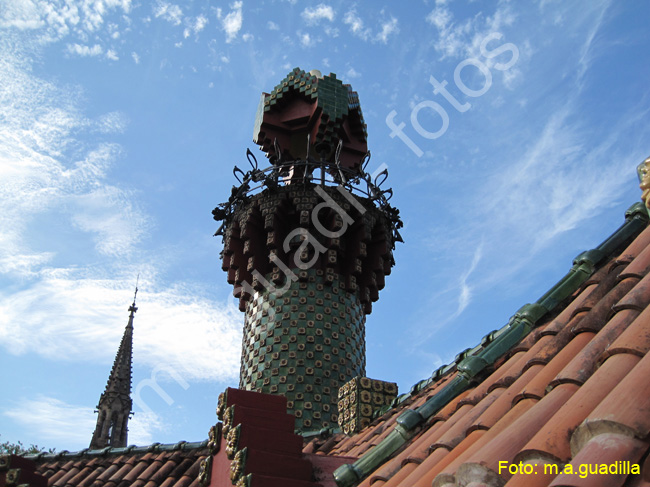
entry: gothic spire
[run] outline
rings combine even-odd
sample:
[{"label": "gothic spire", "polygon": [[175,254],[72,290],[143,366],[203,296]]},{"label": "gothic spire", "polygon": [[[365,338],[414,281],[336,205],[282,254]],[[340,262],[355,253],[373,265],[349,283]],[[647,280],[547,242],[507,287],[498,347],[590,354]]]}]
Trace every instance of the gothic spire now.
[{"label": "gothic spire", "polygon": [[129,318],[104,392],[100,397],[97,407],[98,417],[97,424],[90,445],[90,449],[100,449],[108,446],[115,447],[127,447],[128,420],[132,414],[132,401],[130,396],[132,373],[132,344],[134,315],[137,310],[136,303],[136,298],[138,290],[136,282],[135,292],[133,302],[129,308]]}]

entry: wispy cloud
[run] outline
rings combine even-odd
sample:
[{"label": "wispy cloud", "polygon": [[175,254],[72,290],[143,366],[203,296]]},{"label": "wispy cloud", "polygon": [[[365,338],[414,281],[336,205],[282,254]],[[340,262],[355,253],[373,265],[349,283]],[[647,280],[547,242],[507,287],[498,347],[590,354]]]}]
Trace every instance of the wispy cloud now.
[{"label": "wispy cloud", "polygon": [[442,59],[449,57],[455,58],[464,57],[480,57],[480,45],[484,38],[489,34],[498,32],[504,28],[513,24],[516,18],[510,6],[504,3],[499,5],[492,15],[478,15],[461,20],[456,20],[446,4],[439,4],[427,15],[426,20],[438,30],[438,36],[434,43],[434,47],[441,55]]},{"label": "wispy cloud", "polygon": [[242,11],[243,3],[242,1],[237,1],[230,5],[231,10],[222,20],[222,27],[226,34],[226,42],[231,43],[237,36],[243,25],[243,15]]},{"label": "wispy cloud", "polygon": [[103,48],[99,44],[95,44],[91,46],[76,44],[68,44],[67,49],[69,53],[84,57],[93,56],[100,56],[103,52]]},{"label": "wispy cloud", "polygon": [[311,36],[309,33],[303,33],[299,31],[297,34],[300,40],[301,45],[304,47],[310,47],[314,45],[315,44],[315,40]]},{"label": "wispy cloud", "polygon": [[576,82],[580,89],[582,88],[584,81],[584,77],[590,66],[594,55],[594,50],[592,46],[596,40],[597,35],[605,19],[605,15],[610,6],[611,2],[607,1],[599,5],[594,6],[599,9],[596,13],[596,18],[590,27],[584,43],[581,48],[580,53],[580,58],[578,64],[578,71],[576,77]]},{"label": "wispy cloud", "polygon": [[[373,29],[367,26],[364,21],[357,12],[356,8],[352,7],[346,12],[343,18],[343,24],[348,25],[351,33],[355,36],[365,41],[380,42],[386,44],[390,37],[399,33],[398,20],[391,15],[389,19],[380,22],[377,33],[373,35]],[[386,18],[386,12],[382,9],[379,14]]]},{"label": "wispy cloud", "polygon": [[96,419],[92,407],[84,407],[72,405],[58,399],[38,394],[35,398],[21,398],[19,405],[10,406],[11,402],[5,402],[5,408],[3,415],[22,425],[29,434],[38,439],[38,446],[47,448],[49,444],[56,444],[69,445],[70,450],[87,448],[89,440],[96,423]]},{"label": "wispy cloud", "polygon": [[61,39],[73,32],[82,37],[86,34],[96,34],[103,26],[107,15],[116,9],[127,15],[131,9],[131,0],[113,0],[109,1],[97,0],[89,0],[80,3],[67,2],[63,5],[56,5],[48,1],[26,1],[6,2],[0,12],[0,27],[10,27],[22,30],[33,31],[40,42],[50,42]]},{"label": "wispy cloud", "polygon": [[381,27],[381,31],[377,34],[376,39],[384,44],[387,43],[390,36],[399,33],[398,22],[396,18],[392,17],[389,21],[382,23]]},{"label": "wispy cloud", "polygon": [[153,8],[153,13],[156,18],[161,18],[167,21],[176,26],[181,24],[183,19],[183,15],[182,10],[178,5],[158,0]]},{"label": "wispy cloud", "polygon": [[[12,354],[36,353],[50,360],[105,363],[108,367],[113,359],[127,320],[126,309],[131,298],[132,275],[124,280],[114,276],[99,277],[94,269],[51,269],[27,290],[0,294],[0,336],[4,347]],[[163,364],[183,370],[184,380],[231,380],[237,376],[241,341],[241,316],[234,304],[219,304],[200,296],[201,290],[181,283],[170,286],[157,285],[150,281],[141,282],[135,326],[134,339],[137,345],[134,362],[139,367],[153,367]]]},{"label": "wispy cloud", "polygon": [[352,67],[351,67],[347,70],[346,75],[346,77],[351,79],[358,78],[362,75],[358,72]]},{"label": "wispy cloud", "polygon": [[334,9],[330,6],[321,3],[315,7],[309,7],[304,10],[301,15],[308,25],[313,25],[318,24],[322,20],[326,20],[332,22],[335,17],[335,13]]},{"label": "wispy cloud", "polygon": [[200,15],[193,19],[189,17],[185,19],[185,23],[187,26],[184,30],[183,34],[184,38],[188,38],[192,33],[196,36],[207,26],[209,22],[208,18],[204,15]]},{"label": "wispy cloud", "polygon": [[[93,407],[87,407],[70,404],[59,399],[40,394],[33,398],[21,398],[18,405],[12,405],[10,401],[5,401],[3,415],[23,427],[27,435],[36,439],[38,446],[47,448],[53,445],[61,445],[70,451],[81,450],[88,447],[89,441],[96,425],[97,417]],[[128,443],[139,446],[148,445],[153,442],[155,433],[162,430],[164,426],[160,417],[152,412],[138,411],[129,421]]]},{"label": "wispy cloud", "polygon": [[348,25],[351,32],[356,36],[361,38],[365,40],[369,38],[371,34],[371,30],[365,27],[363,20],[361,18],[357,13],[356,9],[353,8],[347,11],[344,16],[343,20],[344,24]]},{"label": "wispy cloud", "polygon": [[[55,255],[52,251],[32,251],[28,236],[35,232],[34,220],[46,213],[57,213],[58,220],[89,234],[94,239],[96,250],[105,255],[129,254],[149,225],[149,219],[138,207],[130,190],[108,184],[105,179],[110,168],[120,156],[121,149],[117,144],[106,142],[85,143],[80,136],[117,133],[122,132],[128,123],[126,117],[118,112],[111,112],[92,119],[85,117],[80,109],[78,92],[71,88],[61,88],[32,74],[25,58],[7,49],[2,49],[0,79],[3,89],[0,94],[0,164],[2,175],[0,179],[0,272],[29,272],[25,266],[41,263]],[[58,229],[53,229],[49,239],[50,243],[57,242]],[[39,231],[41,239],[49,240],[47,231],[41,227]],[[20,265],[11,262],[15,258]],[[102,49],[97,45],[96,53]]]}]

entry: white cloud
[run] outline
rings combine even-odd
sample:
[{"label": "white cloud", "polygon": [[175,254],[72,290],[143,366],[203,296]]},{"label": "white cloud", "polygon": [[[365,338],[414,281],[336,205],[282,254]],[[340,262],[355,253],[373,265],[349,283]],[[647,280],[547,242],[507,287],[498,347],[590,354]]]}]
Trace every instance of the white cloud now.
[{"label": "white cloud", "polygon": [[249,33],[246,33],[242,35],[242,40],[246,42],[248,42],[254,39],[254,37],[253,35]]},{"label": "white cloud", "polygon": [[[127,321],[127,307],[132,298],[133,270],[129,270],[127,278],[121,279],[113,275],[104,279],[97,277],[95,271],[80,269],[74,270],[52,269],[27,289],[19,292],[0,294],[0,341],[9,353],[20,356],[26,353],[35,353],[52,360],[104,363],[110,367]],[[185,380],[232,380],[237,377],[241,342],[241,314],[233,303],[221,305],[201,296],[201,289],[179,283],[171,287],[161,287],[145,276],[157,273],[155,267],[141,265],[148,272],[141,277],[134,331],[135,352],[132,360],[140,367],[155,367],[162,364],[178,369]]]},{"label": "white cloud", "polygon": [[[105,19],[112,11],[119,10],[125,13],[129,13],[131,6],[130,0],[117,1],[95,0],[86,0],[82,2],[67,1],[56,4],[52,2],[35,0],[16,1],[4,2],[0,14],[0,27],[5,28],[9,27],[22,30],[35,31],[32,41],[49,43],[63,38],[72,33],[77,34],[81,40],[89,34],[94,34],[98,32],[104,23]],[[114,30],[109,30],[109,34],[114,34]]]},{"label": "white cloud", "polygon": [[594,51],[591,46],[595,43],[596,36],[604,21],[606,13],[609,7],[609,2],[605,2],[596,14],[596,19],[590,28],[585,41],[580,50],[580,58],[578,64],[578,72],[576,78],[576,82],[581,89],[584,81],[584,76],[590,67],[594,55]]},{"label": "white cloud", "polygon": [[358,78],[362,75],[356,71],[353,67],[350,67],[346,73],[346,77],[351,79]]},{"label": "white cloud", "polygon": [[[23,427],[26,434],[38,439],[38,446],[47,448],[50,444],[63,445],[72,451],[80,450],[87,447],[90,436],[96,427],[97,417],[93,407],[88,407],[69,404],[56,398],[40,394],[33,398],[20,398],[20,405],[10,406],[4,410],[3,415],[9,418]],[[161,418],[153,412],[138,411],[129,421],[128,443],[141,446],[151,444],[154,439],[154,432],[163,430]]]},{"label": "white cloud", "polygon": [[102,47],[98,44],[94,44],[93,46],[79,45],[81,44],[67,44],[67,51],[71,54],[73,54],[84,57],[90,57],[102,55],[103,51]]},{"label": "white cloud", "polygon": [[[129,254],[148,226],[148,218],[138,209],[133,195],[129,191],[105,183],[106,174],[121,153],[118,145],[105,142],[93,144],[83,143],[79,137],[91,133],[109,134],[123,131],[128,120],[115,111],[92,120],[84,117],[79,108],[79,90],[76,86],[62,89],[33,75],[28,62],[7,49],[1,51],[0,85],[4,87],[0,92],[0,257],[0,273],[29,275],[56,255],[55,249],[61,232],[79,232],[76,241],[80,249],[85,245],[92,254],[93,238],[98,254],[114,255],[118,250]],[[56,217],[49,226],[35,225],[35,219],[48,214]],[[101,48],[73,48],[81,54],[101,52]],[[131,229],[130,237],[120,225]],[[87,239],[78,231],[88,232]],[[28,238],[37,233],[38,239]],[[59,253],[66,249],[59,247]]]},{"label": "white cloud", "polygon": [[175,25],[180,25],[182,21],[182,9],[177,5],[168,3],[164,1],[158,0],[156,4],[153,8],[153,13],[156,18],[161,18]]},{"label": "white cloud", "polygon": [[208,18],[207,17],[203,15],[199,15],[195,20],[193,27],[193,32],[197,33],[201,32],[206,26],[209,22]]},{"label": "white cloud", "polygon": [[271,30],[275,30],[275,31],[279,30],[279,25],[272,21],[268,21],[267,26],[268,29]]},{"label": "white cloud", "polygon": [[136,64],[139,64],[140,62],[140,56],[134,50],[131,54],[132,58]]},{"label": "white cloud", "polygon": [[512,25],[516,18],[509,5],[504,3],[500,5],[491,16],[484,17],[480,15],[468,18],[462,21],[456,21],[448,7],[444,4],[439,4],[427,15],[426,20],[438,30],[438,37],[434,44],[435,49],[441,53],[443,59],[447,57],[480,57],[480,46],[485,37],[491,34],[500,32],[505,27]]},{"label": "white cloud", "polygon": [[389,36],[393,34],[397,34],[399,32],[398,23],[397,19],[393,17],[390,21],[382,23],[381,32],[377,35],[376,39],[384,43],[387,43]]},{"label": "white cloud", "polygon": [[19,404],[5,410],[3,414],[23,426],[29,434],[39,438],[39,446],[44,447],[49,442],[59,444],[69,445],[74,450],[88,447],[89,433],[94,430],[96,423],[96,416],[92,407],[86,407],[71,405],[58,399],[38,394],[35,399],[21,398]]},{"label": "white cloud", "polygon": [[184,30],[183,37],[187,39],[193,32],[196,35],[203,30],[209,22],[208,18],[202,14],[193,19],[187,18],[185,22],[187,26]]},{"label": "white cloud", "polygon": [[153,444],[155,438],[154,433],[159,431],[163,431],[165,427],[160,416],[152,411],[139,411],[129,420],[128,427],[128,441],[129,445],[136,445],[141,446]]},{"label": "white cloud", "polygon": [[[371,28],[366,26],[363,20],[358,14],[356,8],[352,8],[346,12],[343,18],[344,24],[348,25],[351,33],[365,41],[369,40],[387,43],[390,36],[399,32],[398,24],[398,20],[391,16],[390,20],[385,21],[380,23],[379,32],[373,36]],[[383,9],[380,13],[384,15]]]},{"label": "white cloud", "polygon": [[111,60],[116,61],[120,60],[119,59],[119,56],[118,56],[116,51],[112,49],[109,49],[106,53],[106,57]]},{"label": "white cloud", "polygon": [[331,23],[334,19],[335,15],[334,9],[330,6],[321,3],[315,7],[309,7],[304,10],[301,15],[308,25],[313,25],[318,24],[322,20],[327,20]]},{"label": "white cloud", "polygon": [[338,37],[339,33],[339,29],[334,27],[328,26],[327,25],[324,29],[324,32],[329,36],[334,38]]},{"label": "white cloud", "polygon": [[222,21],[222,27],[226,34],[226,42],[231,43],[236,38],[238,33],[241,29],[243,24],[243,15],[242,13],[243,1],[237,1],[230,5],[231,10]]},{"label": "white cloud", "polygon": [[355,35],[365,40],[369,38],[370,34],[370,29],[365,28],[363,20],[358,16],[355,9],[350,9],[345,15],[343,20],[344,24],[349,25],[351,32]]},{"label": "white cloud", "polygon": [[312,38],[309,33],[303,33],[297,32],[298,36],[300,40],[301,45],[304,47],[308,47],[313,46],[315,42]]}]

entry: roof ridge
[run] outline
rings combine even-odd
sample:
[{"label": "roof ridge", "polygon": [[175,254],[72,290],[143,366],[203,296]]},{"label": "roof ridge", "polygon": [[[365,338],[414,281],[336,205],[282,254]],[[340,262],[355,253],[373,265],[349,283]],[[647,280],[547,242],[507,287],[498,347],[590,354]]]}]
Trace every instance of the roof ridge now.
[{"label": "roof ridge", "polygon": [[[532,331],[540,320],[579,289],[594,273],[603,262],[630,239],[636,236],[647,224],[649,219],[644,203],[638,202],[629,207],[625,214],[625,221],[614,233],[595,248],[581,253],[574,259],[571,269],[560,281],[534,303],[525,304],[513,316],[503,328],[487,335],[478,346],[464,351],[457,355],[455,362],[437,369],[431,377],[415,384],[409,393],[397,397],[391,407],[399,404],[418,392],[425,386],[457,369],[458,374],[437,393],[416,409],[407,409],[400,414],[392,431],[370,451],[352,464],[341,465],[334,473],[334,479],[339,487],[352,487],[370,474],[375,468],[384,463],[401,447],[419,431],[419,426],[448,403],[471,386],[480,375]],[[493,334],[493,338],[485,340]]]},{"label": "roof ridge", "polygon": [[126,454],[133,454],[170,451],[186,451],[204,448],[207,447],[209,439],[198,442],[189,442],[182,440],[180,442],[164,444],[157,442],[144,446],[131,445],[126,447],[108,447],[92,450],[88,448],[79,451],[71,452],[67,450],[53,453],[42,453],[23,455],[24,458],[37,461],[57,459],[69,459],[87,457]]}]

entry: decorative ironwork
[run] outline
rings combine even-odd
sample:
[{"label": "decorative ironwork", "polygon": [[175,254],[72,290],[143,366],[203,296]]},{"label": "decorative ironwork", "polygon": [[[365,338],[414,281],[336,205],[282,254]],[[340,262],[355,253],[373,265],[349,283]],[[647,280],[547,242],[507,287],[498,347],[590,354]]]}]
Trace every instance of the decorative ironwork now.
[{"label": "decorative ironwork", "polygon": [[359,170],[352,170],[341,165],[337,158],[334,163],[323,159],[317,160],[310,156],[303,160],[277,162],[264,169],[259,169],[257,160],[251,150],[247,149],[246,156],[252,169],[245,172],[235,165],[233,173],[240,184],[232,188],[231,195],[227,202],[219,204],[212,212],[214,219],[223,222],[214,236],[223,236],[225,228],[231,223],[234,212],[251,200],[250,196],[266,189],[273,190],[280,186],[301,184],[305,186],[311,185],[330,186],[342,185],[346,190],[373,201],[390,222],[393,235],[392,250],[396,242],[403,242],[399,229],[403,226],[398,209],[391,206],[389,202],[393,195],[393,188],[381,188],[388,178],[388,168],[373,177],[364,171],[370,160],[370,154],[368,150]]}]

